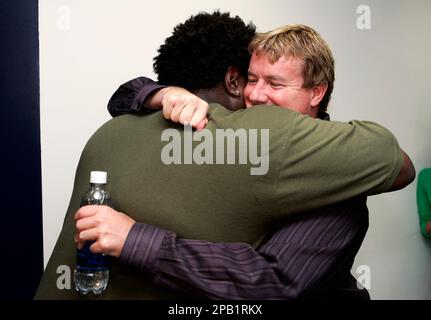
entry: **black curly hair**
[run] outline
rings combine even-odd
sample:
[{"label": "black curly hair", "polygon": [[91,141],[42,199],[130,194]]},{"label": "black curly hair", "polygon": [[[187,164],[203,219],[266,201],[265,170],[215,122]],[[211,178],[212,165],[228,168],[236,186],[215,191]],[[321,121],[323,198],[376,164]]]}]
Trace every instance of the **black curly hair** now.
[{"label": "black curly hair", "polygon": [[230,13],[222,13],[216,11],[212,13],[200,13],[175,27],[173,33],[158,50],[158,54],[154,59],[153,69],[158,76],[158,80],[160,84],[180,86],[190,90],[213,88],[224,79],[224,75],[230,66],[236,66],[241,74],[246,77],[250,58],[248,46],[255,33],[255,26],[250,22],[247,26],[240,17],[230,17]]}]

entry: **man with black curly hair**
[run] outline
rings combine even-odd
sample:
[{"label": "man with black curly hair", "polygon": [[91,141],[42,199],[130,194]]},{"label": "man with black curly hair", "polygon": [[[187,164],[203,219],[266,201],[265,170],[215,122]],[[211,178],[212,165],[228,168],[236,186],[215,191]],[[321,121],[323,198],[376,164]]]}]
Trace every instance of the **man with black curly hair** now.
[{"label": "man with black curly hair", "polygon": [[[170,92],[170,98],[174,100],[176,92],[183,93],[179,86],[197,94],[207,102],[216,102],[231,110],[236,110],[244,108],[244,99],[242,94],[246,83],[248,67],[251,55],[248,50],[248,45],[255,35],[255,26],[250,22],[247,26],[240,17],[230,17],[230,13],[221,13],[217,11],[211,14],[202,13],[192,17],[185,22],[175,27],[172,35],[165,40],[158,50],[158,54],[154,59],[154,70],[158,77],[159,85],[144,77],[137,78],[122,85],[112,97],[107,108],[113,117],[127,113],[146,113],[151,112],[151,105],[157,105],[162,102],[150,100],[163,96],[159,93],[158,97],[151,97],[152,93],[166,87],[166,92]],[[167,86],[176,86],[173,90]],[[149,101],[145,98],[150,96]]]},{"label": "man with black curly hair", "polygon": [[[348,200],[358,195],[385,192],[391,187],[399,175],[402,164],[402,152],[393,136],[385,129],[375,124],[358,122],[347,124],[319,121],[292,111],[270,106],[259,106],[234,112],[243,105],[244,70],[240,65],[250,58],[246,55],[231,55],[232,59],[221,60],[224,51],[244,52],[243,34],[254,34],[254,27],[247,26],[236,18],[217,12],[213,14],[200,14],[179,25],[161,48],[154,65],[165,85],[189,85],[188,89],[209,102],[227,103],[231,111],[212,103],[209,108],[208,134],[223,129],[268,129],[270,133],[269,157],[270,161],[269,172],[262,176],[250,176],[249,165],[164,165],[160,160],[161,147],[160,136],[165,129],[183,129],[165,120],[158,111],[144,117],[126,115],[112,119],[95,133],[84,150],[77,171],[74,190],[63,228],[38,291],[37,298],[77,298],[77,294],[66,290],[55,290],[56,266],[73,264],[75,249],[73,244],[75,220],[77,229],[76,240],[80,246],[83,241],[95,241],[91,249],[94,253],[104,253],[120,259],[114,260],[108,289],[100,298],[160,298],[173,297],[161,287],[171,289],[182,297],[200,297],[238,299],[333,297],[350,292],[354,296],[364,296],[363,292],[354,287],[349,272],[353,258],[350,253],[357,251],[365,225],[355,225],[365,209]],[[111,190],[117,209],[127,214],[102,206],[87,206],[78,210],[79,198],[86,188],[88,174],[95,166],[110,173]],[[153,85],[142,87],[148,80],[140,78],[119,88],[109,103],[120,113],[147,112],[142,101],[161,86]],[[223,62],[224,67],[194,70],[194,62],[186,54],[176,55],[180,46],[192,54],[204,53],[202,58],[212,57],[214,65]],[[168,63],[177,63],[187,70],[175,81]],[[199,77],[199,70],[206,83],[200,87],[186,76]],[[315,185],[301,183],[308,175],[316,179]],[[238,23],[234,32],[225,26],[227,22]],[[209,71],[218,73],[218,81],[212,82]],[[320,247],[309,246],[307,241],[319,241]],[[173,90],[165,86],[149,99],[155,99],[162,90]],[[351,210],[356,210],[353,218],[343,219]],[[354,145],[361,146],[353,156],[350,151]],[[210,54],[201,48],[212,47]],[[333,181],[334,173],[342,177]],[[324,131],[324,137],[314,133]],[[339,232],[327,232],[335,227]],[[362,164],[358,169],[358,157]]]},{"label": "man with black curly hair", "polygon": [[[154,70],[158,77],[159,83],[178,86],[178,84],[192,91],[211,88],[211,91],[220,86],[220,80],[224,78],[226,73],[226,66],[235,66],[241,75],[246,76],[249,64],[250,54],[247,48],[250,42],[255,35],[255,28],[253,24],[245,25],[240,17],[232,17],[227,13],[214,12],[212,15],[203,13],[195,16],[184,23],[174,28],[172,35],[166,39],[164,44],[159,47],[158,54],[154,60]],[[174,59],[182,62],[173,65]]]}]

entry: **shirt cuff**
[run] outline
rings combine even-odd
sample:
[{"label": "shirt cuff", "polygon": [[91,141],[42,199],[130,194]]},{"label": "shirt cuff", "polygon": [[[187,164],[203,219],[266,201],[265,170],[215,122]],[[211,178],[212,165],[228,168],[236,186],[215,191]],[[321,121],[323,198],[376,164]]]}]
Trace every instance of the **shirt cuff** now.
[{"label": "shirt cuff", "polygon": [[127,237],[123,248],[119,258],[120,261],[126,264],[145,271],[151,272],[152,269],[157,259],[159,250],[167,232],[168,231],[151,225],[140,223],[135,223],[132,227]]},{"label": "shirt cuff", "polygon": [[133,102],[132,101],[131,109],[138,112],[159,110],[160,108],[155,109],[150,106],[146,103],[149,96],[154,93],[154,92],[163,88],[167,87],[168,86],[161,85],[155,82],[148,82],[138,93],[135,98]]}]

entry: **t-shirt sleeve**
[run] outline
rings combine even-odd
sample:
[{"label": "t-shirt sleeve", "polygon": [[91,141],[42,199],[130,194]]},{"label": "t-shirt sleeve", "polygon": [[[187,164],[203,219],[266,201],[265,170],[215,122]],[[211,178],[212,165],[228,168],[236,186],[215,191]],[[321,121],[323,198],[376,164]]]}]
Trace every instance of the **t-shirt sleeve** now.
[{"label": "t-shirt sleeve", "polygon": [[376,123],[363,121],[352,121],[348,123],[322,121],[298,114],[292,124],[292,128],[285,144],[280,165],[276,202],[281,210],[292,212],[308,210],[335,203],[352,198],[359,195],[372,195],[387,191],[392,185],[398,175],[402,165],[402,153],[397,141],[391,132]]}]

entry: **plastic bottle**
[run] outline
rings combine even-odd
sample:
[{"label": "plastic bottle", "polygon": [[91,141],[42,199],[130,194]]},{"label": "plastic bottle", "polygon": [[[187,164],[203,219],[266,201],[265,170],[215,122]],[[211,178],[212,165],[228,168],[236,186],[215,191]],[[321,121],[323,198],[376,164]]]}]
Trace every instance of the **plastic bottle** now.
[{"label": "plastic bottle", "polygon": [[[74,275],[74,282],[76,290],[81,294],[85,295],[91,291],[93,294],[98,295],[102,293],[107,287],[109,279],[109,267],[110,261],[109,257],[102,254],[95,254],[90,251],[90,246],[94,243],[90,241],[87,241],[82,249],[77,249],[77,263]],[[81,201],[81,207],[87,205],[101,205],[112,206],[112,200],[110,195],[105,189],[107,181],[107,173],[100,171],[92,171],[90,175],[90,189],[86,192]]]}]

